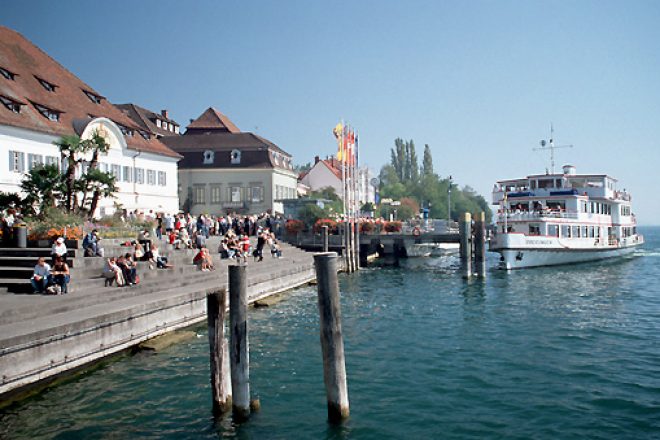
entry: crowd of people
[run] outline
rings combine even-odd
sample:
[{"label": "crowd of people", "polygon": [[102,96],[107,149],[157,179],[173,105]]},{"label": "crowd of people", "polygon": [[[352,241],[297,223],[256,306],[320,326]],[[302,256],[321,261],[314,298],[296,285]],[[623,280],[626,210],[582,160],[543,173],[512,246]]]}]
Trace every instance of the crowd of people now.
[{"label": "crowd of people", "polygon": [[[168,258],[160,253],[159,244],[169,244],[173,250],[186,249],[197,249],[191,263],[201,271],[211,271],[216,269],[206,241],[212,236],[222,236],[218,251],[221,259],[232,259],[247,264],[250,255],[257,262],[264,259],[264,249],[269,249],[273,258],[280,258],[282,254],[278,239],[285,223],[281,217],[267,214],[242,216],[231,214],[224,216],[214,216],[200,215],[195,217],[189,214],[156,214],[152,211],[146,212],[133,211],[123,213],[123,220],[153,220],[156,225],[152,232],[148,230],[139,230],[136,239],[126,244],[130,251],[107,257],[98,232],[96,228],[84,236],[83,243],[83,253],[85,257],[94,257],[105,258],[102,274],[106,285],[131,286],[139,283],[138,262],[145,262],[149,269],[169,269],[173,267]],[[54,241],[51,251],[51,264],[41,257],[34,269],[31,281],[34,293],[67,293],[70,280],[70,274],[67,262],[68,253],[63,236]],[[256,244],[252,246],[249,237],[256,237]]]}]

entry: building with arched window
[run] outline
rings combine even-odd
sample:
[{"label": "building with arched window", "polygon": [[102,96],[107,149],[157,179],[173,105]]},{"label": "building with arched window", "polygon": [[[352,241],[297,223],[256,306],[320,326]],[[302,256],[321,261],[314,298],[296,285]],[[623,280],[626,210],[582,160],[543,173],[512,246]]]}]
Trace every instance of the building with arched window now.
[{"label": "building with arched window", "polygon": [[177,188],[177,162],[181,157],[149,133],[142,133],[138,125],[103,96],[58,63],[20,34],[5,27],[0,27],[0,104],[0,166],[0,192],[21,193],[21,183],[26,173],[39,164],[54,164],[61,167],[59,150],[53,143],[65,135],[77,135],[87,140],[95,131],[102,135],[110,146],[110,151],[99,158],[100,171],[112,173],[116,178],[118,189],[113,198],[102,199],[95,216],[111,215],[118,205],[128,210],[175,212],[179,207]]}]

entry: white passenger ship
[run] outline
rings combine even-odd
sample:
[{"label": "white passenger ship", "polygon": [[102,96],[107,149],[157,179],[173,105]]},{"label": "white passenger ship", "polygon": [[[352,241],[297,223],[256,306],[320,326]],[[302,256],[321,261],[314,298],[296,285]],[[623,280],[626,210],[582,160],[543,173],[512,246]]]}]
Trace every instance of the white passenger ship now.
[{"label": "white passenger ship", "polygon": [[633,252],[635,248],[643,243],[643,237],[637,233],[636,220],[631,208],[631,196],[624,190],[619,192],[616,179],[606,175],[578,175],[574,166],[565,165],[561,174],[532,175],[522,179],[498,181],[493,190],[493,204],[499,206],[496,230],[490,242],[490,250],[501,254],[501,268],[510,269],[583,262],[621,256]]}]

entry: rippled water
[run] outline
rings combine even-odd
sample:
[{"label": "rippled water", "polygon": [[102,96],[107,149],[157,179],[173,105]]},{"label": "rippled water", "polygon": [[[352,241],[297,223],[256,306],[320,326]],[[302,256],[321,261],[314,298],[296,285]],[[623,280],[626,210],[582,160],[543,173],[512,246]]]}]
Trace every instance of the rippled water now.
[{"label": "rippled water", "polygon": [[206,331],[198,327],[198,338],[155,354],[142,353],[125,357],[50,389],[33,398],[0,411],[0,438],[216,438],[220,436],[261,439],[339,438],[356,439],[408,438],[569,438],[636,439],[660,437],[660,228],[645,229],[647,244],[632,259],[510,272],[490,271],[488,280],[465,282],[457,271],[455,258],[410,259],[397,269],[369,269],[341,279],[343,322],[352,417],[340,428],[327,425],[315,288],[300,288],[275,307],[250,312],[251,389],[261,400],[262,408],[248,423],[236,428],[228,418],[214,422],[211,414]]}]

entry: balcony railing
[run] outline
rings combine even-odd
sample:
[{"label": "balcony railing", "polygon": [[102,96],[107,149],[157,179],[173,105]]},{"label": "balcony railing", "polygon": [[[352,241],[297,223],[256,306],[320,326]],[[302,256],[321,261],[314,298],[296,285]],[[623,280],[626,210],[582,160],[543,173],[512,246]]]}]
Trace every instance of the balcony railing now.
[{"label": "balcony railing", "polygon": [[[509,212],[506,213],[506,219],[512,221],[530,221],[548,219],[557,218],[574,219],[578,219],[578,213],[574,212],[550,210],[543,211],[531,211]],[[505,213],[500,212],[497,216],[499,222],[505,221]]]}]

